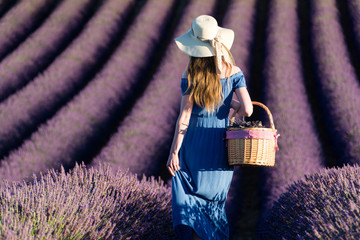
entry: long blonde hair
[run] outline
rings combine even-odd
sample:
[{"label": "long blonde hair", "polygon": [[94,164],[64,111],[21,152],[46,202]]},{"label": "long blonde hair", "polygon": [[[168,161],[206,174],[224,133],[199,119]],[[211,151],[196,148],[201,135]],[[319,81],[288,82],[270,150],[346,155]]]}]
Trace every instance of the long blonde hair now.
[{"label": "long blonde hair", "polygon": [[[223,104],[223,95],[222,86],[220,81],[220,77],[216,71],[216,61],[215,56],[209,57],[192,57],[191,55],[187,70],[188,72],[188,87],[187,91],[190,91],[190,98],[198,105],[206,108],[207,112],[215,112],[215,109]],[[226,75],[227,79],[230,75],[232,70],[232,65],[224,61],[227,67]]]}]

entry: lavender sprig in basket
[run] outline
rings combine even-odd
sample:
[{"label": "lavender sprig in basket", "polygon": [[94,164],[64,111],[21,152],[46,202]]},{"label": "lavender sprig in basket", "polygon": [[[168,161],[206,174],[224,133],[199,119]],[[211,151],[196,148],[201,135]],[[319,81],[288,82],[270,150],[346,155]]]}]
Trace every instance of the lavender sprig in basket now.
[{"label": "lavender sprig in basket", "polygon": [[231,123],[230,127],[233,128],[237,128],[241,129],[248,128],[265,128],[260,120],[252,121],[245,121],[245,119],[243,118],[236,120],[235,121]]}]

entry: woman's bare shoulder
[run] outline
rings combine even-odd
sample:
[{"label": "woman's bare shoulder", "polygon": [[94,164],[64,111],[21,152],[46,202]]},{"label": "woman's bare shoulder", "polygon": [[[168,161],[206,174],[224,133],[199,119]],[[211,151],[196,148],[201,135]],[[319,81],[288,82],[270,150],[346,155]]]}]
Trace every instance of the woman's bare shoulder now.
[{"label": "woman's bare shoulder", "polygon": [[235,74],[241,71],[242,71],[238,66],[234,66],[232,67],[232,71],[231,75]]}]

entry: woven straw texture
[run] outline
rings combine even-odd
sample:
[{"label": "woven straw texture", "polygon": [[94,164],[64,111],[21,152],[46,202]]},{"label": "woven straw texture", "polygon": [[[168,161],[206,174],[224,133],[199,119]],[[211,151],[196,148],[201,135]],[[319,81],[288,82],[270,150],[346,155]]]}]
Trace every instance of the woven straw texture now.
[{"label": "woven straw texture", "polygon": [[[272,139],[247,138],[227,139],[228,159],[229,165],[244,165],[267,166],[274,166],[275,162],[276,142],[276,138]],[[231,117],[230,126],[227,131],[242,131],[250,129],[254,131],[272,131],[276,137],[277,131],[274,126],[273,119],[271,113],[267,107],[263,104],[258,102],[253,101],[252,103],[265,109],[269,117],[270,121],[271,128],[236,128],[231,126],[235,119],[236,110]]]}]

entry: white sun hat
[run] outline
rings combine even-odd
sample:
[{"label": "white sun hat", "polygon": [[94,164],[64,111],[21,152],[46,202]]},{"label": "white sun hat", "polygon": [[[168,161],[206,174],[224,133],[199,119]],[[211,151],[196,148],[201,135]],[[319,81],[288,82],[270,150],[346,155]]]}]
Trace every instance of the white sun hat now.
[{"label": "white sun hat", "polygon": [[234,34],[233,30],[225,28],[219,27],[217,22],[215,18],[211,16],[207,15],[200,15],[193,20],[191,28],[184,34],[174,39],[180,50],[187,54],[191,56],[198,57],[205,57],[216,56],[214,47],[211,42],[216,39],[230,49],[233,43],[234,39]]},{"label": "white sun hat", "polygon": [[[180,50],[188,55],[195,57],[204,57],[217,56],[217,60],[221,60],[221,56],[225,55],[225,60],[228,59],[230,53],[225,51],[230,49],[233,43],[234,39],[234,31],[230,29],[219,27],[217,22],[215,18],[211,16],[207,15],[200,15],[193,20],[191,27],[186,33],[174,39],[176,43]],[[227,47],[224,50],[223,46]]]}]

